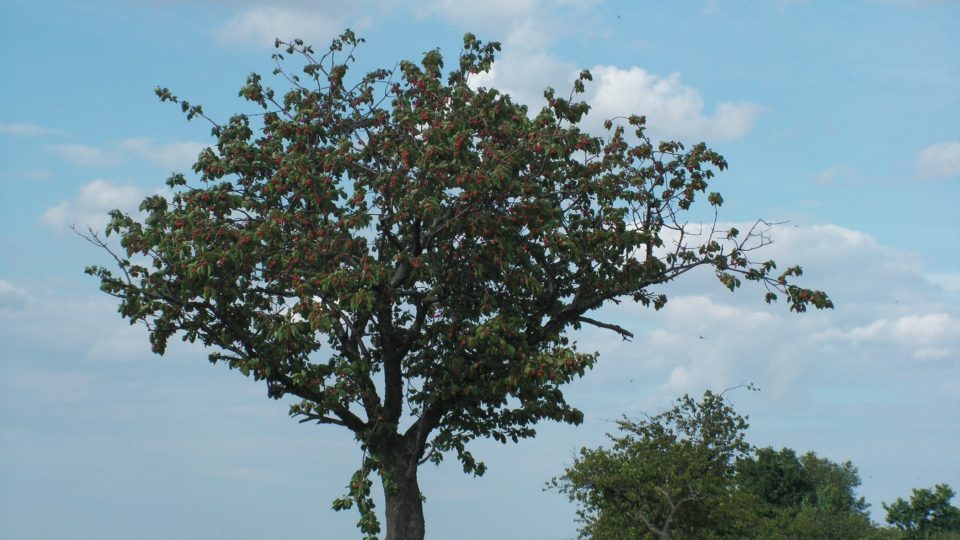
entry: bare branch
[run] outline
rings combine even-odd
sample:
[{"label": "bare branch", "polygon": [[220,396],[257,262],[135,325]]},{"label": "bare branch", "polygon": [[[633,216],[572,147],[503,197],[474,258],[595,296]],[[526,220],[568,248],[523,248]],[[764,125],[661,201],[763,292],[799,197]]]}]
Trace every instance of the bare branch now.
[{"label": "bare branch", "polygon": [[618,325],[602,322],[588,317],[580,316],[576,321],[617,332],[626,341],[630,341],[634,336],[634,334]]}]

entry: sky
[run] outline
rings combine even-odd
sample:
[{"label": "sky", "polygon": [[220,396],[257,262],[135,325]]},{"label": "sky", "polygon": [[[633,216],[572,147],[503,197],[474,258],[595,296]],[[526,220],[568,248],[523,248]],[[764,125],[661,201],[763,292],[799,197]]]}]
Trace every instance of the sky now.
[{"label": "sky", "polygon": [[266,400],[265,387],[207,361],[203,349],[176,344],[162,358],[151,354],[145,330],[120,320],[115,304],[82,269],[105,262],[104,254],[70,231],[70,226],[102,228],[112,207],[133,211],[143,197],[161,191],[171,171],[188,172],[197,152],[211,142],[209,127],[156,100],[152,89],[163,85],[221,119],[250,109],[236,96],[248,73],[258,71],[269,81],[274,38],[301,37],[319,48],[346,26],[368,39],[357,55],[360,69],[388,68],[438,47],[449,59],[457,56],[464,31],[503,43],[503,53],[481,84],[503,89],[537,111],[545,86],[566,90],[581,67],[595,75],[585,97],[594,105],[583,126],[595,131],[607,117],[644,113],[654,137],[709,143],[731,164],[711,185],[725,196],[721,219],[727,223],[777,222],[763,257],[805,267],[801,285],[828,291],[837,309],[801,315],[762,302],[762,291],[746,287],[732,295],[708,273],[692,274],[664,289],[671,301],[658,313],[625,302],[600,314],[637,334],[629,343],[594,327],[575,334],[580,349],[601,353],[597,367],[568,387],[567,397],[587,414],[583,426],[541,424],[538,437],[513,446],[478,441],[472,452],[490,468],[482,479],[465,476],[454,459],[420,469],[429,539],[574,539],[574,507],[560,494],[542,491],[546,482],[569,466],[578,448],[600,446],[620,414],[657,413],[682,395],[752,383],[762,390],[728,393],[738,412],[749,416],[748,440],[759,446],[789,447],[857,465],[874,518],[882,521],[882,504],[943,481],[960,490],[960,161],[960,2],[911,0],[605,1],[601,0],[359,1],[164,0],[0,0],[0,343],[0,537],[40,539],[289,539],[358,537],[355,512],[329,509],[361,462],[356,443],[341,429],[297,424],[286,416],[288,403]]}]

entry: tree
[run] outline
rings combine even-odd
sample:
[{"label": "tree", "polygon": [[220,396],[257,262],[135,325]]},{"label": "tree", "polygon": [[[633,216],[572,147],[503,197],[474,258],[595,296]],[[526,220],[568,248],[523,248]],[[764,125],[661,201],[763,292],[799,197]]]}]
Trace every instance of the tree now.
[{"label": "tree", "polygon": [[[101,280],[101,289],[120,299],[120,316],[148,325],[153,350],[161,355],[174,334],[212,349],[209,358],[266,383],[268,397],[298,397],[289,414],[303,421],[337,425],[353,431],[364,452],[363,464],[334,508],[359,507],[361,530],[371,536],[380,530],[370,493],[372,472],[383,480],[388,539],[422,538],[424,527],[417,466],[454,451],[466,472],[484,473],[466,445],[479,436],[510,442],[535,435],[534,424],[543,418],[579,424],[583,414],[565,401],[561,387],[594,364],[596,355],[578,351],[566,332],[589,324],[630,338],[629,330],[590,316],[600,306],[626,299],[659,308],[668,300],[653,289],[698,267],[712,268],[726,288],[736,289],[744,278],[764,285],[767,303],[784,294],[792,310],[833,307],[825,293],[801,288],[788,281],[802,273],[798,266],[777,274],[774,261],[752,262],[750,252],[770,242],[763,221],[746,233],[686,227],[682,216],[702,193],[715,209],[723,203],[719,193],[707,193],[708,180],[727,163],[703,144],[654,143],[645,135],[643,116],[627,118],[635,138],[608,120],[606,137],[589,136],[577,127],[590,106],[573,98],[592,77],[582,71],[568,99],[545,90],[546,105],[535,115],[495,89],[472,88],[469,77],[490,69],[499,46],[467,35],[456,67],[445,76],[440,52],[427,51],[420,64],[401,62],[397,71],[377,70],[356,78],[348,71],[361,40],[348,30],[321,57],[300,41],[278,43],[277,70],[291,86],[281,97],[252,73],[239,93],[261,112],[234,115],[224,125],[209,119],[201,109],[158,87],[160,100],[178,103],[188,117],[210,120],[216,145],[201,152],[194,167],[198,185],[175,173],[167,182],[174,193],[145,198],[142,219],[115,210],[105,233],[119,235],[120,250],[91,231],[89,240],[112,253],[120,273],[99,266],[86,269]],[[285,71],[283,53],[303,59],[302,76]]]},{"label": "tree", "polygon": [[810,496],[805,502],[809,505],[828,511],[853,513],[865,515],[869,506],[863,497],[857,497],[856,490],[861,484],[858,470],[850,461],[835,463],[826,458],[819,457],[812,451],[804,454],[800,459],[805,474],[812,488]]},{"label": "tree", "polygon": [[786,448],[776,452],[772,447],[757,449],[754,456],[745,456],[737,462],[737,482],[740,489],[755,495],[763,502],[773,507],[782,507],[799,506],[803,500],[812,496],[813,487],[803,468],[794,450]]},{"label": "tree", "polygon": [[613,442],[612,448],[581,449],[574,463],[564,473],[550,482],[549,487],[564,493],[579,505],[578,518],[584,525],[580,530],[580,537],[601,540],[648,538],[668,539],[674,536],[695,538],[714,537],[728,531],[737,520],[726,511],[732,506],[730,498],[736,459],[750,450],[744,439],[744,431],[748,426],[746,419],[736,414],[721,395],[706,391],[699,403],[689,396],[681,397],[672,409],[638,421],[623,418],[617,422],[621,436],[608,435]]},{"label": "tree", "polygon": [[925,539],[930,538],[960,538],[960,509],[950,504],[950,500],[954,497],[955,493],[947,484],[939,484],[930,489],[913,489],[911,497],[909,502],[899,498],[892,505],[882,504],[887,513],[886,521],[905,533],[907,538]]},{"label": "tree", "polygon": [[866,538],[876,533],[866,511],[868,506],[863,498],[856,495],[856,488],[861,484],[858,472],[850,461],[839,464],[810,452],[798,457],[794,450],[787,448],[776,451],[771,447],[758,449],[752,456],[742,458],[737,462],[736,486],[741,493],[755,501],[748,505],[754,516],[754,536],[760,538]]}]

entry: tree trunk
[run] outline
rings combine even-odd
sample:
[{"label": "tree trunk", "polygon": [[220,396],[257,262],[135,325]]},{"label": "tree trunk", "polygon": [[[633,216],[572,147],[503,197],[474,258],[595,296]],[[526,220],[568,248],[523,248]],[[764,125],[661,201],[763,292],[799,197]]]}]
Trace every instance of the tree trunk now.
[{"label": "tree trunk", "polygon": [[417,464],[412,456],[392,456],[383,462],[384,472],[381,476],[384,482],[386,523],[386,535],[385,540],[423,540],[425,533],[425,527],[422,498],[417,479]]}]

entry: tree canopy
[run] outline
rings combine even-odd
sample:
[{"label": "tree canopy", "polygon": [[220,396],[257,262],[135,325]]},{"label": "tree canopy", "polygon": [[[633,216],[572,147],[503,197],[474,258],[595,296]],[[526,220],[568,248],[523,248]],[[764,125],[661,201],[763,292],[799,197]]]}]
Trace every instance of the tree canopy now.
[{"label": "tree canopy", "polygon": [[867,513],[868,504],[855,493],[861,482],[857,468],[850,462],[836,463],[811,452],[798,456],[794,450],[787,448],[776,451],[771,447],[761,448],[738,460],[735,487],[742,501],[750,510],[751,536],[761,538],[866,538],[879,534],[871,522]]},{"label": "tree canopy", "polygon": [[886,511],[886,521],[905,533],[906,537],[912,539],[947,538],[960,538],[960,509],[949,503],[956,493],[946,484],[939,484],[930,489],[926,488],[913,490],[909,502],[899,498],[889,506],[885,504],[883,506]]},{"label": "tree canopy", "polygon": [[685,537],[707,538],[728,529],[737,521],[727,513],[730,509],[729,489],[735,470],[736,459],[750,451],[750,446],[744,439],[747,420],[736,414],[720,395],[707,391],[699,402],[685,395],[669,410],[641,420],[621,419],[616,423],[623,436],[609,436],[613,444],[611,448],[581,449],[575,461],[564,474],[552,480],[548,486],[566,494],[579,505],[577,515],[582,524],[581,537],[601,540]]},{"label": "tree canopy", "polygon": [[[762,222],[747,232],[688,226],[683,215],[700,199],[716,209],[724,200],[707,183],[727,163],[703,143],[655,142],[647,136],[642,115],[607,122],[604,136],[588,135],[578,127],[590,105],[575,99],[592,77],[583,70],[566,99],[547,88],[543,108],[534,112],[493,88],[475,88],[470,77],[490,69],[499,46],[466,35],[454,68],[446,71],[440,51],[428,51],[419,63],[404,61],[394,70],[379,69],[360,76],[350,71],[360,39],[347,30],[320,56],[301,41],[277,42],[276,71],[288,90],[276,93],[252,73],[238,93],[255,108],[221,123],[165,88],[156,89],[161,100],[178,104],[188,118],[209,119],[215,143],[198,156],[193,175],[173,174],[167,182],[173,194],[146,197],[137,216],[114,210],[105,234],[119,236],[119,250],[95,232],[88,239],[111,252],[120,271],[90,266],[104,291],[119,298],[121,317],[148,325],[153,351],[162,355],[173,336],[210,347],[209,358],[265,383],[270,398],[294,397],[289,413],[303,422],[338,425],[355,433],[365,459],[334,508],[359,507],[361,530],[372,536],[380,530],[370,493],[372,472],[384,479],[388,538],[421,538],[424,528],[416,467],[454,452],[466,472],[481,474],[485,468],[466,447],[473,438],[488,437],[504,442],[535,436],[534,423],[546,419],[579,424],[584,415],[564,400],[562,386],[591,368],[597,355],[577,349],[568,332],[584,325],[600,326],[628,339],[632,333],[591,313],[608,303],[629,300],[660,309],[668,299],[655,289],[700,266],[712,269],[725,287],[736,290],[744,279],[761,283],[767,303],[783,296],[792,311],[833,307],[825,293],[792,284],[802,270],[751,259],[752,252],[769,242]],[[299,58],[302,74],[288,71],[289,56]]]}]

